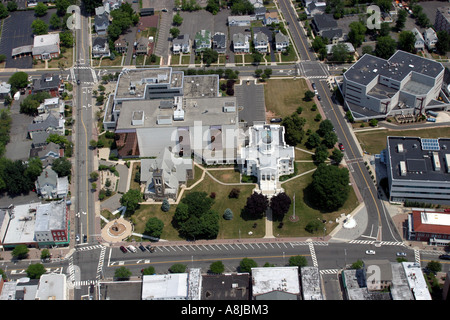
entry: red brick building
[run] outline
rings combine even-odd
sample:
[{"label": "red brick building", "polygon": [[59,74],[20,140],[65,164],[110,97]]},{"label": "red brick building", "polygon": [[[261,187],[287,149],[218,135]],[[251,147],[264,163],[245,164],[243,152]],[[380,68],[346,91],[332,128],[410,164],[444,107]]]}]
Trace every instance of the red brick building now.
[{"label": "red brick building", "polygon": [[437,211],[430,209],[415,209],[408,216],[408,240],[428,242],[428,243],[434,245],[446,245],[450,244],[450,210]]}]

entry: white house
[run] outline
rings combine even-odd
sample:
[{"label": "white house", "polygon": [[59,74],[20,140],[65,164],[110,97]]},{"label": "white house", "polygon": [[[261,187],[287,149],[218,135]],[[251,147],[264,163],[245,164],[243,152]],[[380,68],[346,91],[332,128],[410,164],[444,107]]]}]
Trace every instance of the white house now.
[{"label": "white house", "polygon": [[415,36],[416,41],[415,42],[415,49],[418,50],[424,50],[425,46],[425,42],[423,37],[421,33],[416,29],[418,28],[414,28],[411,30]]},{"label": "white house", "polygon": [[287,47],[288,47],[290,43],[289,41],[289,37],[280,32],[275,35],[275,47],[277,52],[285,51]]},{"label": "white house", "polygon": [[268,46],[269,42],[268,40],[268,36],[262,32],[258,32],[254,34],[253,42],[254,44],[255,50],[261,53],[267,53],[268,51]]},{"label": "white house", "polygon": [[228,19],[228,25],[231,26],[250,26],[251,20],[252,20],[250,16],[246,15],[247,16],[229,16]]},{"label": "white house", "polygon": [[173,41],[173,47],[172,49],[174,54],[186,53],[190,53],[190,39],[188,34],[182,34],[184,35],[180,35],[175,39]]},{"label": "white house", "polygon": [[434,50],[435,48],[436,42],[437,44],[438,38],[436,32],[431,27],[427,29],[426,29],[423,35],[424,35],[424,40],[428,50]]},{"label": "white house", "polygon": [[250,51],[250,47],[249,36],[246,34],[238,33],[233,35],[233,51],[236,53],[249,53]]}]

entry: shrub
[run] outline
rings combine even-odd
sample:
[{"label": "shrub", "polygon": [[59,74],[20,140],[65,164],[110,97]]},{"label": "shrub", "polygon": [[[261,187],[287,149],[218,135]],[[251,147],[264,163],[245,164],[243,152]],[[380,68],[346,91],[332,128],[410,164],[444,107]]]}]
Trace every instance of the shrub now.
[{"label": "shrub", "polygon": [[231,198],[237,198],[235,199],[239,198],[240,191],[241,190],[237,188],[233,188],[230,192],[228,197]]},{"label": "shrub", "polygon": [[231,220],[233,217],[233,213],[231,209],[227,208],[224,213],[223,216],[225,220]]}]

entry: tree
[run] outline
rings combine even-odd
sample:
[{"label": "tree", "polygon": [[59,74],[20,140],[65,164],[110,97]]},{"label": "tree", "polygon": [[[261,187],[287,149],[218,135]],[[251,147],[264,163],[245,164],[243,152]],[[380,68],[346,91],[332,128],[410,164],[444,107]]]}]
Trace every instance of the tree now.
[{"label": "tree", "polygon": [[321,163],[313,175],[311,184],[307,188],[308,199],[320,210],[328,212],[336,210],[342,206],[348,198],[350,190],[349,183],[349,174],[348,169],[328,165]]},{"label": "tree", "polygon": [[38,2],[38,4],[34,7],[34,11],[36,16],[40,17],[44,16],[47,12],[48,8],[44,3],[40,2]]},{"label": "tree", "polygon": [[181,264],[176,264],[172,265],[169,269],[169,271],[172,273],[185,273],[186,271],[186,267],[188,266]]},{"label": "tree", "polygon": [[28,74],[22,71],[20,71],[15,73],[9,78],[8,82],[11,86],[11,89],[14,93],[19,90],[26,87],[28,84]]},{"label": "tree", "polygon": [[373,54],[373,50],[371,46],[363,46],[362,49],[362,55],[367,54]]},{"label": "tree", "polygon": [[143,275],[152,275],[156,274],[155,269],[153,266],[148,266],[148,267],[143,269],[142,272]]},{"label": "tree", "polygon": [[15,2],[17,1],[8,1],[7,6],[7,10],[10,12],[16,11],[18,7],[17,3]]},{"label": "tree", "polygon": [[82,0],[85,9],[88,13],[92,14],[95,12],[95,8],[102,6],[102,0]]},{"label": "tree", "polygon": [[218,52],[212,49],[208,48],[202,52],[202,61],[208,66],[209,66],[213,63],[217,62],[218,60]]},{"label": "tree", "polygon": [[120,267],[115,270],[114,277],[117,281],[124,281],[128,280],[131,276],[132,275],[131,271],[127,268],[123,266],[121,267]]},{"label": "tree", "polygon": [[259,65],[259,64],[263,59],[264,57],[262,53],[258,52],[253,52],[251,56],[252,56],[253,64],[255,65]]},{"label": "tree", "polygon": [[173,21],[173,25],[178,26],[180,26],[182,24],[183,20],[183,19],[180,15],[178,11],[177,14],[174,16]]},{"label": "tree", "polygon": [[138,209],[140,205],[139,204],[142,200],[142,194],[140,190],[134,189],[130,189],[121,197],[120,201],[121,205],[126,207],[126,213],[129,214],[135,213],[133,212]]},{"label": "tree", "polygon": [[164,212],[168,212],[170,209],[170,205],[167,199],[164,199],[161,206],[161,210]]},{"label": "tree", "polygon": [[0,3],[0,19],[4,19],[4,18],[8,17],[9,13],[7,7],[4,6],[3,3]]},{"label": "tree", "polygon": [[16,245],[12,251],[12,256],[17,259],[23,259],[27,257],[28,255],[29,250],[26,245]]},{"label": "tree", "polygon": [[251,218],[256,219],[262,218],[269,204],[269,201],[267,197],[261,193],[257,193],[255,191],[252,195],[247,198],[247,200],[246,205],[244,209],[245,211]]},{"label": "tree", "polygon": [[410,31],[402,31],[399,36],[398,45],[400,50],[406,51],[412,53],[416,52],[415,51],[415,42],[416,42],[414,33]]},{"label": "tree", "polygon": [[419,12],[417,19],[416,18],[416,22],[420,27],[424,28],[426,28],[430,25],[430,21],[427,15],[423,12],[421,12],[420,14]]},{"label": "tree", "polygon": [[98,179],[99,175],[100,174],[96,171],[94,171],[90,173],[90,178],[92,181],[96,181]]},{"label": "tree", "polygon": [[322,142],[328,149],[334,148],[332,147],[337,143],[338,139],[336,134],[333,132],[327,132],[324,136]]},{"label": "tree", "polygon": [[337,166],[342,161],[343,157],[343,153],[339,150],[335,148],[334,148],[330,157],[334,162]]},{"label": "tree", "polygon": [[61,26],[61,18],[56,14],[58,13],[54,13],[53,15],[52,13],[49,23],[50,23],[50,27],[55,30],[55,29],[59,29]]},{"label": "tree", "polygon": [[211,262],[210,269],[211,273],[217,274],[221,274],[225,271],[225,267],[222,261],[217,261],[212,263]]},{"label": "tree", "polygon": [[431,261],[427,263],[427,268],[432,272],[436,273],[441,271],[442,270],[442,266],[440,262],[436,261]]},{"label": "tree", "polygon": [[68,48],[70,48],[74,46],[74,40],[73,35],[71,31],[65,31],[60,33],[60,41],[62,46]]},{"label": "tree", "polygon": [[331,61],[335,63],[341,63],[345,62],[349,60],[351,56],[348,50],[348,49],[347,45],[343,43],[340,43],[333,46],[331,51],[332,55],[331,57]]},{"label": "tree", "polygon": [[46,273],[46,269],[42,264],[38,263],[34,264],[30,264],[26,270],[27,276],[32,279],[39,279],[42,275]]},{"label": "tree", "polygon": [[169,31],[173,39],[177,38],[180,33],[180,30],[178,28],[174,27],[169,30],[171,31]]},{"label": "tree", "polygon": [[350,31],[349,31],[348,35],[349,41],[353,44],[355,48],[361,46],[364,40],[366,31],[367,29],[365,25],[362,22],[358,21],[354,21],[349,24]]},{"label": "tree", "polygon": [[160,238],[161,235],[164,227],[164,222],[159,219],[155,217],[151,217],[147,222],[145,228],[144,234],[145,234],[152,237],[159,238]]},{"label": "tree", "polygon": [[51,256],[50,251],[47,249],[43,249],[41,253],[41,254],[40,258],[44,260],[47,259],[49,259]]},{"label": "tree", "polygon": [[316,148],[321,143],[321,139],[318,133],[314,132],[315,133],[310,134],[307,140],[306,145],[307,148],[312,149]]},{"label": "tree", "polygon": [[313,91],[309,90],[307,90],[304,95],[304,100],[306,101],[310,101],[314,98],[315,94]]},{"label": "tree", "polygon": [[233,213],[231,209],[227,208],[224,213],[223,216],[224,219],[227,220],[232,220],[233,216]]},{"label": "tree", "polygon": [[303,128],[306,122],[306,119],[299,116],[298,113],[293,113],[291,116],[287,117],[282,120],[282,125],[285,129],[285,139],[286,143],[292,146],[296,146],[297,144],[301,143],[303,139],[305,134]]},{"label": "tree", "polygon": [[391,29],[391,28],[388,22],[382,22],[380,25],[380,29],[378,29],[378,36],[380,37],[389,36]]},{"label": "tree", "polygon": [[43,35],[48,33],[48,26],[43,20],[37,19],[33,21],[31,25],[33,32],[36,35]]},{"label": "tree", "polygon": [[439,31],[437,33],[438,40],[435,46],[438,53],[445,56],[446,52],[450,51],[450,35],[447,31],[443,30]]},{"label": "tree", "polygon": [[252,259],[248,258],[245,258],[240,261],[239,268],[240,272],[246,272],[250,273],[252,268],[256,268],[257,267],[257,263]]},{"label": "tree", "polygon": [[58,158],[53,161],[52,168],[58,175],[58,177],[70,176],[69,175],[71,174],[72,165],[70,161],[65,157],[61,157],[63,158]]},{"label": "tree", "polygon": [[407,16],[407,12],[404,10],[399,10],[398,14],[397,15],[397,19],[395,27],[398,30],[396,31],[400,31],[404,28]]},{"label": "tree", "polygon": [[291,204],[291,200],[287,194],[283,192],[281,192],[271,198],[270,203],[270,207],[272,211],[273,217],[281,221],[283,220],[284,216],[289,210]]},{"label": "tree", "polygon": [[334,127],[332,123],[329,119],[325,119],[319,124],[319,128],[317,131],[318,134],[322,137],[326,134],[332,132],[333,132]]},{"label": "tree", "polygon": [[239,198],[240,191],[241,190],[237,188],[233,188],[230,192],[228,196],[230,198],[235,198],[235,199]]},{"label": "tree", "polygon": [[[396,50],[397,44],[395,40],[387,36],[388,37],[380,37],[377,39],[377,43],[374,52],[376,56],[384,59],[388,59],[394,54]],[[399,12],[404,12],[403,10]]]},{"label": "tree", "polygon": [[322,222],[318,220],[312,220],[306,225],[305,230],[310,233],[314,233],[316,231],[322,226]]},{"label": "tree", "polygon": [[219,11],[220,7],[219,6],[219,0],[208,0],[207,5],[205,9],[210,12],[214,15],[216,15]]},{"label": "tree", "polygon": [[316,147],[315,152],[313,158],[315,163],[317,164],[321,164],[326,161],[329,155],[328,148],[323,144],[321,144]]},{"label": "tree", "polygon": [[293,256],[289,258],[289,266],[296,266],[300,268],[301,267],[307,266],[307,261],[305,257],[303,256],[297,255],[299,256]]},{"label": "tree", "polygon": [[174,219],[175,224],[179,226],[180,225],[184,222],[188,220],[189,216],[189,210],[188,205],[182,202],[180,202],[177,206],[175,212],[173,219]]}]

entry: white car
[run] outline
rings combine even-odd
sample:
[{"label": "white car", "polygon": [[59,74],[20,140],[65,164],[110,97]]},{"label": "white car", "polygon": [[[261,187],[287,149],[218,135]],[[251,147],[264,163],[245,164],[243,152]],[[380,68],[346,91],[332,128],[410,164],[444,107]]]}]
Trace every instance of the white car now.
[{"label": "white car", "polygon": [[366,252],[365,253],[369,255],[375,255],[375,251],[373,250],[366,250]]},{"label": "white car", "polygon": [[396,256],[401,257],[406,257],[406,253],[402,252],[398,252],[397,251]]}]

